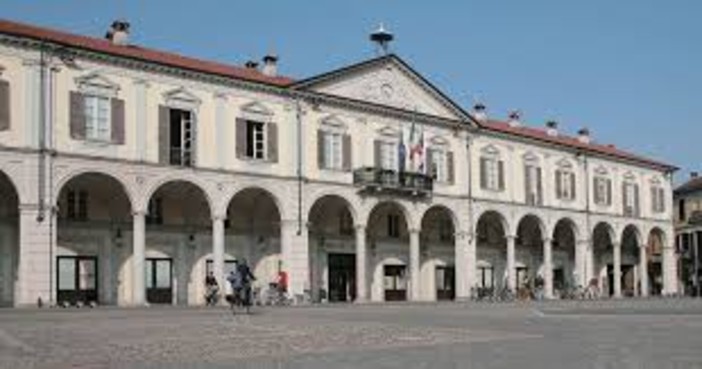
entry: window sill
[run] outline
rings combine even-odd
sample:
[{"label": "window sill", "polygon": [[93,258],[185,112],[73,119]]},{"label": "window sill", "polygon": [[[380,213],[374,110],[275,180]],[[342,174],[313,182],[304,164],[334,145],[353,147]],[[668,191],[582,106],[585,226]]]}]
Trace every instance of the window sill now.
[{"label": "window sill", "polygon": [[320,171],[334,173],[339,173],[343,174],[345,173],[349,173],[353,172],[349,169],[335,168],[320,168]]},{"label": "window sill", "polygon": [[267,159],[259,159],[247,157],[240,157],[237,159],[243,162],[256,165],[260,165],[275,164],[275,162],[273,162]]},{"label": "window sill", "polygon": [[101,140],[87,139],[79,140],[81,139],[74,139],[77,141],[81,142],[85,145],[87,146],[98,147],[104,147],[113,146],[117,145],[114,142],[105,140],[105,141]]},{"label": "window sill", "polygon": [[481,190],[492,193],[501,193],[505,192],[505,189],[496,189],[484,187],[481,187]]}]

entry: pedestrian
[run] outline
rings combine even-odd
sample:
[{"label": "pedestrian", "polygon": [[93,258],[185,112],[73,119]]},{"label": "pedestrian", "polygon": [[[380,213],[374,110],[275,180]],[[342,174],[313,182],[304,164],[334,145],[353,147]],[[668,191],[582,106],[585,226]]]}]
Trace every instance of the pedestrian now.
[{"label": "pedestrian", "polygon": [[237,269],[240,281],[239,297],[241,302],[247,307],[251,305],[251,286],[252,282],[256,280],[248,265],[246,260],[242,259],[237,265]]},{"label": "pedestrian", "polygon": [[206,305],[211,306],[216,305],[218,297],[219,290],[219,286],[217,281],[213,274],[213,272],[209,272],[205,279],[206,295]]}]

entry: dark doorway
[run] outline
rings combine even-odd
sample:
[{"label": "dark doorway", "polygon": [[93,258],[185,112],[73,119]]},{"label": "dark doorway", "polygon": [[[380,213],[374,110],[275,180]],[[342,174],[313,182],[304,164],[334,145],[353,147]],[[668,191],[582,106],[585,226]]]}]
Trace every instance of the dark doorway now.
[{"label": "dark doorway", "polygon": [[406,266],[396,265],[384,265],[384,279],[385,301],[407,301]]},{"label": "dark doorway", "polygon": [[529,289],[530,287],[530,281],[528,275],[529,271],[527,267],[516,267],[516,281],[517,291],[519,291],[523,289]]},{"label": "dark doorway", "polygon": [[172,281],[172,259],[168,258],[148,258],[145,263],[146,291],[147,302],[155,304],[170,304],[173,302]]},{"label": "dark doorway", "polygon": [[455,299],[455,271],[454,267],[450,267],[436,266],[436,276],[437,300],[442,301],[451,300]]},{"label": "dark doorway", "polygon": [[350,302],[355,300],[356,286],[355,269],[356,263],[354,254],[328,254],[328,260],[329,272],[328,274],[329,302]]},{"label": "dark doorway", "polygon": [[57,302],[61,304],[67,303],[73,305],[78,303],[87,304],[94,302],[98,303],[98,296],[97,281],[98,283],[97,257],[91,256],[58,256],[57,260]]},{"label": "dark doorway", "polygon": [[564,270],[563,268],[555,268],[557,269],[553,269],[553,290],[556,291],[561,291],[561,292],[565,291],[566,287],[565,275]]}]

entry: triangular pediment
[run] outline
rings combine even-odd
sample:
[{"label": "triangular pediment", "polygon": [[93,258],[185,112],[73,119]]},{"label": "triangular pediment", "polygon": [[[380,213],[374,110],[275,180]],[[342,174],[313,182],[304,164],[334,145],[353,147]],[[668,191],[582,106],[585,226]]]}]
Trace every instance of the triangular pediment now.
[{"label": "triangular pediment", "polygon": [[428,81],[398,57],[391,54],[330,72],[298,82],[293,88],[321,93],[405,110],[448,119],[464,120],[470,120],[470,116]]},{"label": "triangular pediment", "polygon": [[184,87],[180,87],[175,89],[168,91],[163,94],[163,98],[166,103],[170,105],[184,104],[195,105],[200,105],[201,99]]}]

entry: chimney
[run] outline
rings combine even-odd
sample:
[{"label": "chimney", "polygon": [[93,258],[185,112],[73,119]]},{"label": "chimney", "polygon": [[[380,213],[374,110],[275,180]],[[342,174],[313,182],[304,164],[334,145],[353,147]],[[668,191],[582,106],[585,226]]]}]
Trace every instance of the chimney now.
[{"label": "chimney", "polygon": [[267,76],[274,77],[277,75],[277,65],[278,57],[271,53],[264,56],[262,60],[263,62],[262,73]]},{"label": "chimney", "polygon": [[251,60],[250,60],[245,63],[245,68],[250,69],[258,70],[258,62]]},{"label": "chimney", "polygon": [[481,103],[476,103],[473,107],[473,116],[477,121],[482,122],[486,122],[488,118],[485,105]]},{"label": "chimney", "polygon": [[106,33],[105,38],[111,41],[115,45],[119,45],[123,46],[128,44],[129,40],[129,31],[130,25],[128,21],[124,20],[115,20],[112,24],[110,28]]},{"label": "chimney", "polygon": [[546,122],[546,132],[548,136],[552,136],[553,137],[558,136],[558,124],[555,120],[550,120]]},{"label": "chimney", "polygon": [[508,123],[510,127],[517,127],[521,125],[521,115],[519,111],[512,111],[509,115]]},{"label": "chimney", "polygon": [[698,173],[697,171],[694,171],[690,172],[690,178],[692,178],[693,179],[698,177]]},{"label": "chimney", "polygon": [[585,144],[589,144],[590,142],[590,133],[589,129],[585,128],[581,128],[577,133],[578,137],[577,137],[579,142]]}]

